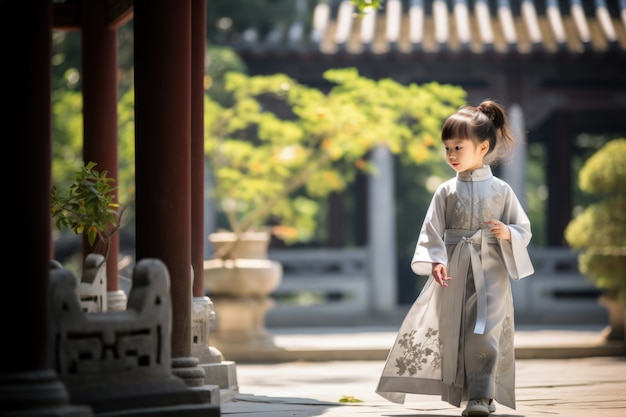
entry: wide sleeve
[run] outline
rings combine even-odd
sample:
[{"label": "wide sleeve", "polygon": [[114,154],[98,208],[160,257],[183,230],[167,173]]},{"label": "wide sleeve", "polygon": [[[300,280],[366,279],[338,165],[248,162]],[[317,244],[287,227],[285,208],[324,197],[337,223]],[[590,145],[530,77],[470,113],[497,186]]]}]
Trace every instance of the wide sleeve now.
[{"label": "wide sleeve", "polygon": [[518,199],[510,187],[507,187],[505,202],[505,209],[503,213],[503,221],[509,228],[511,233],[511,237],[510,241],[504,240],[499,240],[503,257],[507,271],[512,279],[518,280],[533,274],[534,270],[528,251],[528,246],[532,237],[530,221]]},{"label": "wide sleeve", "polygon": [[443,238],[445,230],[445,210],[447,195],[443,186],[440,186],[434,194],[428,209],[420,232],[418,237],[414,254],[411,263],[411,268],[416,275],[429,276],[432,271],[432,263],[440,263],[446,265],[448,261],[446,249]]}]

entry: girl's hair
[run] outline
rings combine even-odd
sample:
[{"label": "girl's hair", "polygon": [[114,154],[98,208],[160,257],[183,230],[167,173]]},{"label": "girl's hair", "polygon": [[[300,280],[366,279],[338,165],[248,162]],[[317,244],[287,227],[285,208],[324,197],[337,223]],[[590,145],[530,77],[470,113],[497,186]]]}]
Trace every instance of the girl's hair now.
[{"label": "girl's hair", "polygon": [[507,110],[502,105],[492,100],[488,99],[483,101],[476,107],[465,105],[460,108],[444,122],[441,135],[442,141],[453,139],[471,139],[477,144],[486,140],[489,141],[489,149],[484,159],[486,164],[493,165],[503,158],[507,156],[517,141],[510,128]]}]

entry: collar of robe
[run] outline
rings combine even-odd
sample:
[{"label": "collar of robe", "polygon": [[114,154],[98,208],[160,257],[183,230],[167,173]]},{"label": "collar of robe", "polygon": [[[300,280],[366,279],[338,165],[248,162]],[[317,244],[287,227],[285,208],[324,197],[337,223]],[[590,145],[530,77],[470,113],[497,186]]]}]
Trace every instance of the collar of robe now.
[{"label": "collar of robe", "polygon": [[470,172],[471,171],[465,171],[457,173],[457,179],[461,181],[471,182],[474,181],[482,181],[492,177],[493,176],[491,168],[489,165],[483,165],[483,167]]}]

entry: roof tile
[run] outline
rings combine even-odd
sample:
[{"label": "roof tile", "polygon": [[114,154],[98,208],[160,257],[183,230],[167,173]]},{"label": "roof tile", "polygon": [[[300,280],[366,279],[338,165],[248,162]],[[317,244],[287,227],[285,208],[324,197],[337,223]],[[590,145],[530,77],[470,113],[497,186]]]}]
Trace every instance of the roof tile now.
[{"label": "roof tile", "polygon": [[[571,54],[615,52],[626,53],[626,0],[386,0],[382,7],[361,18],[357,17],[354,7],[349,0],[316,3],[310,22],[298,22],[278,27],[264,38],[251,38],[246,42],[232,44],[239,52],[256,54],[266,52],[278,54],[296,51],[325,54],[407,54],[415,52],[434,53],[441,51],[452,53],[468,52],[478,54],[494,51],[501,54],[556,53],[566,52]],[[276,32],[290,31],[281,35]]]}]

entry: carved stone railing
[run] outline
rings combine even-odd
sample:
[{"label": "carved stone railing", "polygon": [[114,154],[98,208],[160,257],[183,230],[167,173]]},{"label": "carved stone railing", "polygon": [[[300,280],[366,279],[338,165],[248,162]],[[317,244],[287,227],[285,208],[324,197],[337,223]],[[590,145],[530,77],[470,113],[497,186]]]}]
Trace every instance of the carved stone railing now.
[{"label": "carved stone railing", "polygon": [[85,257],[84,273],[78,288],[82,310],[85,312],[107,312],[107,284],[106,265],[104,256],[94,253],[90,253]]},{"label": "carved stone railing", "polygon": [[590,282],[578,269],[577,252],[565,247],[535,248],[531,247],[529,252],[535,269],[535,274],[518,282],[512,282],[512,289],[514,298],[516,322],[531,324],[586,324],[603,323],[607,321],[607,313],[605,308],[600,305],[598,301],[601,291]]},{"label": "carved stone railing", "polygon": [[[135,266],[127,310],[89,313],[82,310],[78,292],[78,281],[72,272],[53,262],[50,271],[50,351],[51,363],[68,390],[73,404],[90,405],[96,414],[119,411],[150,409],[156,416],[174,406],[184,405],[189,412],[198,412],[202,410],[209,416],[220,415],[219,404],[219,386],[202,386],[190,389],[183,380],[172,373],[170,278],[165,264],[157,259],[143,259]],[[182,411],[181,416],[190,415]]]},{"label": "carved stone railing", "polygon": [[318,322],[338,316],[359,318],[367,314],[370,304],[370,275],[366,248],[350,249],[286,249],[269,251],[269,257],[281,263],[284,277],[280,285],[272,294],[277,303],[268,314],[268,323],[277,324],[288,324],[293,323],[306,324],[310,321]]},{"label": "carved stone railing", "polygon": [[[291,249],[269,250],[269,257],[283,264],[283,280],[273,295],[277,303],[267,316],[268,326],[323,325],[352,322],[367,325],[372,322],[371,300],[373,288],[367,248],[339,249],[324,248],[320,249]],[[608,321],[606,309],[598,303],[599,290],[578,271],[577,253],[566,247],[535,248],[531,247],[529,251],[536,271],[534,275],[511,283],[515,305],[516,322],[527,324],[600,324]],[[399,312],[409,307],[405,305],[397,305]]]}]

